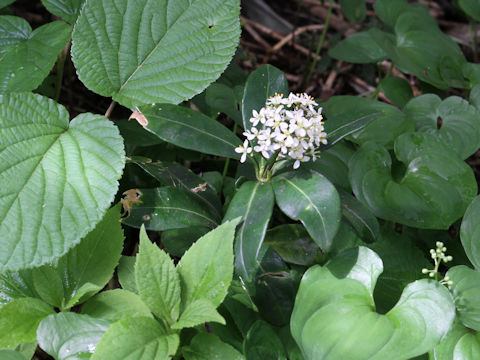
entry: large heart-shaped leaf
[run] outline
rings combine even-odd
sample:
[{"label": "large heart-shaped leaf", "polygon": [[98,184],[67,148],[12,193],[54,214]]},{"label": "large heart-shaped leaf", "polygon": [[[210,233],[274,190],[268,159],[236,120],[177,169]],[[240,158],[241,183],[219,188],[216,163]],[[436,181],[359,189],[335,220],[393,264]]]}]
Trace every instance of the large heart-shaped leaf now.
[{"label": "large heart-shaped leaf", "polygon": [[31,91],[38,87],[51,70],[57,59],[57,56],[66,44],[70,37],[71,31],[71,27],[67,24],[61,21],[54,22],[41,26],[33,31],[29,24],[22,18],[4,15],[6,16],[0,16],[0,94],[12,92]]},{"label": "large heart-shaped leaf", "polygon": [[133,108],[142,104],[159,103],[177,103],[190,98],[204,89],[221,74],[228,64],[235,51],[240,32],[238,15],[240,2],[236,0],[194,0],[190,1],[152,0],[104,0],[87,2],[77,20],[72,39],[72,57],[80,79],[89,89],[103,96],[111,97],[122,105]]},{"label": "large heart-shaped leaf", "polygon": [[443,101],[437,95],[431,94],[426,94],[413,99],[405,106],[404,111],[414,122],[417,131],[431,133],[436,135],[441,139],[452,149],[457,152],[462,159],[465,159],[477,151],[480,146],[480,112],[472,106],[465,100],[459,97],[453,96],[448,98]]},{"label": "large heart-shaped leaf", "polygon": [[369,207],[377,217],[420,228],[435,229],[446,229],[455,221],[462,216],[466,208],[477,192],[477,186],[471,168],[446,146],[444,142],[431,134],[423,133],[410,133],[399,136],[395,142],[395,153],[398,159],[405,164],[406,171],[399,175],[392,172],[392,160],[387,150],[375,143],[367,143],[352,157],[349,164],[350,172],[350,181],[356,197]]},{"label": "large heart-shaped leaf", "polygon": [[306,360],[350,359],[355,360],[402,360],[421,355],[435,346],[449,330],[455,315],[453,300],[448,290],[437,282],[428,280],[420,280],[407,285],[397,305],[384,316],[375,312],[372,294],[376,279],[382,270],[381,260],[374,252],[365,248],[358,248],[342,254],[324,267],[314,266],[306,272],[301,282],[291,320],[291,331]]},{"label": "large heart-shaped leaf", "polygon": [[270,183],[263,184],[259,182],[248,181],[241,186],[231,201],[223,221],[234,219],[238,217],[242,217],[243,223],[236,232],[235,245],[235,266],[236,272],[247,282],[251,282],[258,267],[257,259],[264,239],[267,227],[273,210],[274,200],[274,195]]},{"label": "large heart-shaped leaf", "polygon": [[69,115],[64,107],[47,98],[29,93],[19,93],[0,97],[0,196],[0,228],[1,238],[0,271],[13,270],[42,264],[64,254],[92,229],[101,218],[112,201],[117,190],[125,159],[122,139],[116,127],[104,117],[87,113],[79,115],[69,123]]},{"label": "large heart-shaped leaf", "polygon": [[323,176],[313,171],[293,171],[273,177],[273,187],[277,204],[283,212],[293,220],[300,220],[307,230],[312,238],[320,247],[324,252],[328,252],[332,246],[332,242],[340,224],[341,215],[339,195],[334,186]]},{"label": "large heart-shaped leaf", "polygon": [[469,329],[462,325],[459,321],[455,321],[450,331],[445,337],[433,350],[429,359],[434,360],[477,360],[480,356],[480,336],[478,332],[474,334]]},{"label": "large heart-shaped leaf", "polygon": [[42,0],[43,5],[53,14],[62,18],[72,24],[74,24],[80,12],[80,10],[85,1],[86,0]]},{"label": "large heart-shaped leaf", "polygon": [[461,241],[466,254],[471,262],[478,271],[480,268],[480,245],[479,241],[480,237],[480,223],[478,220],[480,216],[480,196],[477,196],[468,207],[463,217],[460,232]]},{"label": "large heart-shaped leaf", "polygon": [[35,289],[33,275],[31,269],[27,269],[16,272],[7,272],[0,274],[0,307],[14,300],[19,298],[26,297],[39,298],[39,296]]}]

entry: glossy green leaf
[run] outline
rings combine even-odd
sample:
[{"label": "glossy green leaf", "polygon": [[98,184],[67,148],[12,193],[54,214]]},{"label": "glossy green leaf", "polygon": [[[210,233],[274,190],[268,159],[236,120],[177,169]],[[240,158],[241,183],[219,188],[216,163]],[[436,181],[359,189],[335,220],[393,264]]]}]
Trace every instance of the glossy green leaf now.
[{"label": "glossy green leaf", "polygon": [[135,163],[146,172],[164,185],[173,187],[191,192],[200,202],[204,203],[209,211],[217,220],[221,220],[221,202],[215,191],[208,186],[203,178],[193,173],[191,170],[176,163],[156,162],[142,162],[136,161]]},{"label": "glossy green leaf", "polygon": [[206,234],[210,229],[206,227],[188,227],[190,228],[175,229],[167,230],[162,232],[161,238],[162,244],[165,248],[168,253],[172,256],[181,257],[189,249],[192,244],[202,236]]},{"label": "glossy green leaf", "polygon": [[38,87],[47,76],[57,60],[57,56],[65,46],[70,37],[71,31],[71,27],[67,24],[61,21],[52,22],[39,27],[33,31],[27,21],[22,18],[4,15],[0,17],[0,94],[4,94],[14,92],[31,91]]},{"label": "glossy green leaf", "polygon": [[15,350],[20,353],[27,359],[32,359],[34,356],[35,351],[36,353],[37,345],[38,347],[37,341],[33,341],[33,342],[21,344],[16,347]]},{"label": "glossy green leaf", "polygon": [[257,259],[265,236],[266,230],[272,214],[274,202],[274,195],[270,183],[263,184],[259,182],[248,181],[244,183],[236,193],[230,203],[223,221],[234,219],[240,216],[243,221],[236,233],[235,242],[235,271],[247,282],[251,282],[258,266]]},{"label": "glossy green leaf", "polygon": [[74,24],[80,12],[81,8],[85,1],[86,0],[42,0],[43,5],[47,8],[48,11],[57,16],[62,18],[68,22]]},{"label": "glossy green leaf", "polygon": [[103,96],[110,97],[126,107],[133,108],[142,104],[159,103],[177,103],[190,98],[204,89],[224,71],[234,53],[240,33],[239,18],[239,0],[209,0],[181,1],[157,0],[106,0],[104,1],[90,1],[85,4],[75,26],[72,45],[72,57],[80,79],[89,89]]},{"label": "glossy green leaf", "polygon": [[377,43],[370,33],[370,31],[361,31],[363,32],[358,32],[348,37],[330,49],[328,53],[333,58],[353,63],[361,64],[370,63],[375,63],[383,60],[387,58],[387,55],[382,48]]},{"label": "glossy green leaf", "polygon": [[54,313],[53,308],[41,300],[27,297],[14,300],[0,308],[0,348],[10,348],[15,347],[20,344],[31,342],[36,339],[36,331],[38,326],[43,319],[50,314]]},{"label": "glossy green leaf", "polygon": [[111,202],[118,188],[118,181],[125,162],[122,139],[114,125],[104,117],[87,113],[79,115],[69,123],[69,115],[64,107],[47,98],[29,93],[0,96],[0,182],[3,186],[0,191],[0,227],[2,252],[0,256],[0,271],[13,270],[40,265],[64,254],[77,243],[100,221]]},{"label": "glossy green leaf", "polygon": [[448,331],[455,317],[455,309],[452,298],[448,290],[437,282],[426,280],[417,281],[408,285],[396,306],[385,315],[376,314],[372,296],[375,281],[382,270],[380,258],[370,250],[359,248],[357,252],[349,252],[350,256],[337,258],[324,267],[314,266],[306,272],[301,282],[291,320],[291,331],[306,360],[348,359],[355,360],[401,360],[421,355],[435,346]]},{"label": "glossy green leaf", "polygon": [[158,321],[148,317],[135,317],[121,320],[113,324],[107,331],[98,344],[94,353],[90,359],[95,360],[165,360],[171,358],[175,354],[179,344],[179,338],[177,334],[168,334]]},{"label": "glossy green leaf", "polygon": [[194,244],[190,248],[181,259],[177,267],[180,277],[182,285],[182,309],[186,309],[186,307],[195,301],[201,299],[207,299],[216,307],[222,302],[226,295],[233,276],[233,243],[235,228],[240,220],[238,218],[225,223],[203,236]]},{"label": "glossy green leaf", "polygon": [[480,198],[478,195],[468,207],[464,215],[461,226],[460,231],[460,236],[463,247],[468,258],[477,270],[480,269],[480,245],[478,241],[480,237],[480,224],[478,221],[480,214]]},{"label": "glossy green leaf", "polygon": [[421,133],[412,133],[399,136],[395,142],[395,154],[399,161],[403,163],[404,174],[392,174],[392,159],[386,149],[374,143],[367,143],[352,157],[349,164],[350,172],[350,180],[354,192],[357,198],[370,208],[377,217],[415,227],[429,229],[446,229],[455,221],[462,216],[466,208],[477,192],[477,186],[471,168],[446,146],[443,141],[431,134]]},{"label": "glossy green leaf", "polygon": [[332,245],[333,239],[339,227],[341,215],[339,195],[335,188],[326,178],[319,174],[312,171],[293,171],[276,176],[273,180],[273,187],[277,204],[284,213],[292,219],[301,221],[312,238],[324,252],[328,252]]},{"label": "glossy green leaf", "polygon": [[95,351],[96,346],[104,334],[110,326],[110,322],[102,319],[95,318],[85,315],[73,313],[61,313],[50,315],[42,321],[37,331],[37,339],[41,348],[57,360],[66,360],[89,359],[91,354]]},{"label": "glossy green leaf", "polygon": [[459,97],[453,96],[442,101],[437,95],[431,94],[426,94],[413,99],[405,106],[404,111],[414,122],[417,131],[430,133],[434,134],[444,141],[451,149],[457,152],[462,159],[465,159],[477,151],[480,146],[480,112],[472,106],[465,100]]},{"label": "glossy green leaf", "polygon": [[340,4],[342,12],[349,21],[356,23],[360,23],[364,21],[366,17],[366,5],[365,0],[340,0]]},{"label": "glossy green leaf", "polygon": [[388,77],[381,80],[380,85],[381,89],[387,98],[393,102],[393,103],[401,108],[403,108],[412,97],[413,99],[413,92],[411,87],[407,80],[399,77]]},{"label": "glossy green leaf", "polygon": [[473,333],[467,333],[459,340],[454,349],[453,359],[458,360],[471,360],[476,359],[480,357],[480,337],[479,333],[471,334]]},{"label": "glossy green leaf", "polygon": [[451,288],[456,304],[459,320],[467,327],[480,332],[480,305],[478,300],[480,296],[480,272],[469,268],[463,265],[450,268],[446,274],[453,282]]},{"label": "glossy green leaf", "polygon": [[104,319],[113,322],[126,318],[143,316],[146,317],[151,317],[151,312],[149,308],[137,294],[123,289],[115,289],[113,290],[105,291],[98,294],[92,298],[82,306],[81,312],[92,317]]},{"label": "glossy green leaf", "polygon": [[239,159],[240,155],[233,150],[241,143],[240,139],[222,124],[197,111],[185,107],[168,104],[162,104],[158,106],[147,105],[139,109],[148,121],[144,126],[146,130],[163,140],[178,146],[184,148],[208,154]]},{"label": "glossy green leaf", "polygon": [[322,253],[317,244],[315,244],[310,236],[303,226],[296,224],[283,224],[271,229],[267,231],[265,238],[265,244],[269,245],[284,261],[290,263],[298,265],[310,266],[314,264],[322,258]]},{"label": "glossy green leaf", "polygon": [[136,256],[121,256],[117,270],[117,274],[119,282],[122,288],[131,292],[137,293],[138,291],[136,284],[135,276],[135,272],[134,268],[136,260]]},{"label": "glossy green leaf", "polygon": [[268,98],[275,95],[275,93],[281,93],[288,97],[289,92],[288,83],[284,73],[275,67],[267,64],[260,67],[250,74],[245,85],[242,103],[242,109],[243,125],[244,129],[250,129],[252,125],[249,120],[253,115],[253,110],[258,112],[265,104]]},{"label": "glossy green leaf", "polygon": [[146,229],[160,231],[171,229],[184,228],[192,226],[203,226],[211,228],[216,226],[217,223],[215,219],[207,210],[203,202],[199,202],[198,197],[194,195],[191,191],[180,190],[173,187],[161,187],[152,189],[135,189],[141,195],[134,201],[130,214],[121,221],[126,225],[139,228],[143,223]]},{"label": "glossy green leaf", "polygon": [[[429,360],[450,360],[455,359],[453,356],[456,346],[460,339],[465,335],[469,333],[469,330],[465,327],[456,319],[455,320],[450,330],[447,334],[437,346],[431,351],[430,355]],[[465,358],[459,357],[459,359],[466,360],[473,360],[473,358],[463,357]]]},{"label": "glossy green leaf", "polygon": [[36,290],[42,299],[52,305],[61,309],[68,309],[73,306],[84,301],[89,297],[103,288],[112,277],[114,270],[118,263],[123,249],[123,231],[119,222],[120,214],[118,205],[108,211],[100,222],[80,243],[51,265],[45,265],[32,271]]},{"label": "glossy green leaf", "polygon": [[39,296],[35,289],[33,275],[32,270],[29,269],[25,270],[21,270],[17,272],[7,272],[0,274],[0,307],[14,300],[19,298],[28,297],[39,298]]},{"label": "glossy green leaf", "polygon": [[375,11],[377,16],[386,24],[392,28],[393,28],[399,15],[408,7],[408,0],[377,0],[373,5]]},{"label": "glossy green leaf", "polygon": [[140,245],[135,266],[135,278],[140,297],[148,306],[155,315],[171,326],[178,318],[180,311],[180,294],[181,290],[180,285],[180,280],[173,261],[168,254],[161,250],[156,245],[151,243],[147,235],[144,226],[140,231]]},{"label": "glossy green leaf", "polygon": [[287,360],[285,351],[281,342],[273,327],[261,320],[257,320],[250,328],[244,341],[244,352],[246,360],[260,360],[264,359],[281,360]]},{"label": "glossy green leaf", "polygon": [[12,350],[10,350],[0,349],[0,358],[3,360],[26,360],[26,358],[20,353],[16,351]]},{"label": "glossy green leaf", "polygon": [[217,312],[216,308],[209,300],[205,299],[198,299],[188,305],[182,313],[177,323],[173,324],[172,329],[175,329],[179,330],[185,328],[194,327],[201,324],[208,322],[217,322],[226,325],[225,319]]},{"label": "glossy green leaf", "polygon": [[355,142],[361,144],[370,141],[375,141],[391,148],[396,137],[405,132],[413,131],[414,127],[412,121],[405,116],[402,112],[393,106],[385,103],[366,98],[350,96],[336,96],[329,99],[324,105],[325,123],[325,127],[327,134],[334,130],[346,125],[357,121],[368,116],[372,116],[372,119],[358,131],[351,135],[351,139]]},{"label": "glossy green leaf", "polygon": [[459,0],[458,3],[460,7],[466,14],[472,18],[477,21],[480,21],[480,4],[475,0]]},{"label": "glossy green leaf", "polygon": [[222,342],[219,337],[213,334],[203,333],[198,333],[191,341],[188,347],[182,347],[182,353],[186,360],[244,360],[243,355],[234,348],[226,343]]}]

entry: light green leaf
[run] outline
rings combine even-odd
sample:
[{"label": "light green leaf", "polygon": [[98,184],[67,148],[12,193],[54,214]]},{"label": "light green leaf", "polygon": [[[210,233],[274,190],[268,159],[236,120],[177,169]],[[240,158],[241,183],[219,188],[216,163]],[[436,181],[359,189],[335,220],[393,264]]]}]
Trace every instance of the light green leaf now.
[{"label": "light green leaf", "polygon": [[42,0],[43,5],[47,8],[48,11],[57,16],[62,18],[68,22],[74,24],[80,12],[80,10],[85,1],[86,0]]},{"label": "light green leaf", "polygon": [[286,354],[280,339],[271,325],[261,320],[257,320],[248,331],[244,343],[244,350],[245,358],[249,360],[260,360],[264,359],[281,360],[286,360]]},{"label": "light green leaf", "polygon": [[135,267],[135,278],[140,297],[148,306],[153,313],[168,324],[171,325],[177,321],[180,310],[180,294],[181,290],[180,285],[180,279],[173,262],[169,255],[150,242],[144,227],[140,229],[140,246]]},{"label": "light green leaf", "polygon": [[480,196],[476,196],[473,200],[465,212],[462,222],[460,230],[460,236],[463,247],[468,258],[478,271],[480,268],[480,245],[478,240],[480,237],[480,224],[478,220],[480,215]]},{"label": "light green leaf", "polygon": [[53,308],[41,300],[27,297],[14,300],[0,308],[0,348],[11,348],[21,344],[34,341],[36,338],[36,330],[43,318],[54,312]]},{"label": "light green leaf", "polygon": [[65,46],[70,37],[71,31],[71,27],[67,24],[61,21],[56,21],[39,27],[33,31],[29,24],[22,18],[4,15],[0,17],[0,94],[4,94],[14,92],[31,91],[38,87],[47,76],[57,60],[57,56]]},{"label": "light green leaf", "polygon": [[480,333],[471,334],[473,333],[467,333],[459,340],[454,349],[453,358],[455,360],[472,360],[480,358]]},{"label": "light green leaf", "polygon": [[272,213],[274,204],[274,196],[271,185],[267,183],[249,181],[244,183],[236,193],[230,203],[224,218],[224,221],[233,219],[238,217],[242,217],[243,223],[236,232],[235,243],[235,271],[247,282],[253,281],[255,272],[258,268],[258,257]]},{"label": "light green leaf", "polygon": [[[358,258],[348,257],[349,263],[343,260],[334,260],[324,267],[314,266],[305,273],[301,282],[291,320],[291,331],[306,360],[336,360],[340,359],[359,360],[404,360],[423,354],[433,348],[449,330],[455,315],[455,309],[452,297],[445,287],[434,281],[422,280],[409,284],[405,289],[399,301],[394,308],[385,315],[381,315],[375,312],[371,289],[377,278],[380,270],[377,266],[371,251],[357,251]],[[343,264],[338,272],[337,261]],[[361,272],[356,271],[358,262]],[[373,260],[371,268],[367,265]],[[350,266],[353,272],[347,271]]]},{"label": "light green leaf", "polygon": [[123,246],[124,235],[120,223],[120,206],[118,205],[108,211],[100,222],[80,243],[51,265],[45,265],[32,271],[36,290],[42,299],[52,305],[61,309],[67,309],[82,302],[103,288],[111,278],[120,258]]},{"label": "light green leaf", "polygon": [[182,353],[186,360],[244,360],[243,355],[234,348],[226,343],[222,342],[216,335],[205,333],[198,333],[190,342],[189,346],[182,348]]},{"label": "light green leaf", "polygon": [[26,358],[20,353],[16,351],[12,350],[8,350],[0,349],[0,358],[3,360],[26,360]]},{"label": "light green leaf", "polygon": [[192,1],[148,0],[105,0],[103,1],[88,1],[83,8],[75,26],[72,39],[72,57],[80,79],[89,89],[103,96],[110,97],[126,107],[133,108],[142,104],[159,103],[179,103],[202,91],[224,71],[235,51],[240,33],[239,18],[240,1],[236,0],[196,0]]},{"label": "light green leaf", "polygon": [[104,117],[87,113],[79,115],[69,123],[69,115],[64,107],[47,98],[29,93],[0,96],[0,195],[0,227],[2,252],[0,256],[0,271],[13,270],[40,265],[64,254],[77,243],[100,221],[115,195],[125,160],[122,138],[114,125]]},{"label": "light green leaf", "polygon": [[136,256],[121,256],[119,264],[117,268],[117,273],[119,282],[122,288],[131,292],[138,293],[138,290],[136,285],[134,268],[136,260]]},{"label": "light green leaf", "polygon": [[16,299],[26,297],[39,298],[39,296],[35,289],[32,271],[29,269],[25,270],[22,270],[18,272],[7,272],[0,274],[0,307]]},{"label": "light green leaf", "polygon": [[233,275],[233,244],[235,229],[240,219],[238,218],[225,223],[203,236],[194,244],[190,248],[181,259],[177,267],[178,272],[180,275],[182,286],[182,309],[186,309],[188,305],[199,299],[207,299],[216,307],[222,302],[228,291]]},{"label": "light green leaf", "polygon": [[110,326],[110,322],[105,320],[91,317],[87,315],[72,313],[63,313],[54,314],[49,316],[42,321],[37,331],[37,339],[41,348],[57,360],[66,360],[89,359],[91,354],[95,351],[96,346],[104,334]]},{"label": "light green leaf", "polygon": [[171,358],[175,354],[179,344],[179,338],[177,334],[168,334],[158,321],[148,317],[135,317],[121,320],[113,324],[107,331],[97,346],[95,352],[91,358],[93,360],[166,360]]},{"label": "light green leaf", "polygon": [[188,305],[182,313],[177,323],[172,326],[172,329],[180,330],[181,329],[191,327],[202,324],[206,322],[216,322],[225,325],[226,323],[224,318],[217,312],[216,308],[209,300],[203,299],[198,299]]},{"label": "light green leaf", "polygon": [[[455,360],[453,356],[456,346],[460,339],[465,335],[469,333],[469,330],[465,327],[456,319],[455,320],[450,330],[447,334],[437,346],[431,352],[429,359],[432,360]],[[460,357],[456,360],[473,360],[475,359],[465,358]]]},{"label": "light green leaf", "polygon": [[105,291],[98,294],[92,298],[82,306],[81,312],[90,316],[107,320],[114,322],[125,318],[142,316],[147,317],[152,317],[150,309],[148,307],[137,294],[123,289],[113,289],[115,290]]},{"label": "light green leaf", "polygon": [[277,204],[283,212],[293,220],[300,220],[307,230],[312,238],[323,251],[328,252],[332,245],[333,239],[339,227],[341,217],[340,202],[339,196],[334,186],[323,176],[313,171],[293,171],[273,177],[273,187]]}]

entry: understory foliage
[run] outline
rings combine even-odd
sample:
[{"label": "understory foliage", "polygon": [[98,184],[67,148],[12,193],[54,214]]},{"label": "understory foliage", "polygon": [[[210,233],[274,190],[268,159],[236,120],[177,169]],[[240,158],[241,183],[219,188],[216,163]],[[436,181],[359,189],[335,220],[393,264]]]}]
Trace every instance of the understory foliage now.
[{"label": "understory foliage", "polygon": [[[359,23],[371,17],[370,27],[331,45],[328,56],[354,64],[392,64],[371,97],[343,95],[320,101],[304,93],[291,93],[285,74],[273,65],[261,65],[247,76],[234,62],[240,35],[240,0],[41,0],[46,9],[60,19],[32,29],[27,21],[8,12],[12,0],[0,0],[0,315],[0,358],[7,360],[45,359],[45,353],[57,360],[277,359],[334,360],[480,359],[480,200],[473,170],[465,161],[480,149],[480,65],[468,61],[458,44],[442,32],[424,4],[399,0],[377,0],[367,17],[365,1],[338,1],[347,20]],[[65,62],[71,60],[79,80],[98,99],[100,95],[113,101],[105,115],[86,112],[72,114],[58,102]],[[459,0],[457,6],[473,21],[480,21],[479,1]],[[118,119],[111,114],[115,103],[129,114]],[[422,93],[414,97],[409,79],[422,84]],[[388,101],[378,101],[380,90]],[[57,87],[48,92],[52,78]]]}]

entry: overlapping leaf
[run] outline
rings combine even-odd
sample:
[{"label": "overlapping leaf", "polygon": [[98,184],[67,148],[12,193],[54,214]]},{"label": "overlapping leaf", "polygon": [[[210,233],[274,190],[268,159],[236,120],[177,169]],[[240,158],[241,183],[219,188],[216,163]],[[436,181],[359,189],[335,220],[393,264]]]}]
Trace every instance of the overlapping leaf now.
[{"label": "overlapping leaf", "polygon": [[43,5],[53,14],[62,18],[72,24],[74,24],[80,12],[80,10],[85,1],[86,0],[42,0]]},{"label": "overlapping leaf", "polygon": [[480,215],[480,197],[477,196],[472,202],[467,209],[465,213],[463,218],[461,227],[460,232],[461,241],[466,254],[471,262],[477,270],[480,269],[480,246],[479,242],[480,234],[480,224],[478,220]]}]

